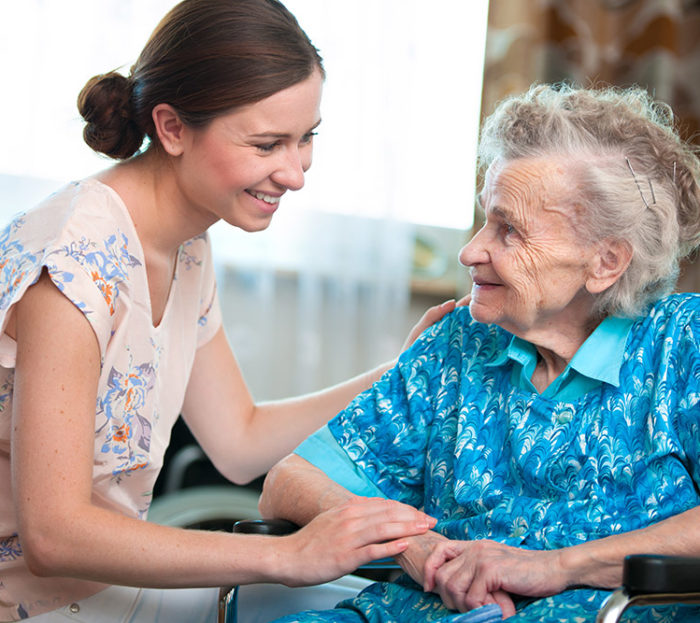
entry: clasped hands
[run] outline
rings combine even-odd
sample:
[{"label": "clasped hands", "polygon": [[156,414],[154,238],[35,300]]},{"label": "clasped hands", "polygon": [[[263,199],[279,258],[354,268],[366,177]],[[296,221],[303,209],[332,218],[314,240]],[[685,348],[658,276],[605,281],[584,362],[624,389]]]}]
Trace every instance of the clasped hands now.
[{"label": "clasped hands", "polygon": [[465,612],[486,604],[495,603],[499,605],[505,618],[516,614],[512,595],[529,596],[548,596],[564,591],[568,584],[561,562],[560,550],[542,551],[522,549],[487,540],[463,541],[451,540],[433,531],[409,538],[409,547],[395,558],[401,566],[426,591],[438,594],[447,608]]}]

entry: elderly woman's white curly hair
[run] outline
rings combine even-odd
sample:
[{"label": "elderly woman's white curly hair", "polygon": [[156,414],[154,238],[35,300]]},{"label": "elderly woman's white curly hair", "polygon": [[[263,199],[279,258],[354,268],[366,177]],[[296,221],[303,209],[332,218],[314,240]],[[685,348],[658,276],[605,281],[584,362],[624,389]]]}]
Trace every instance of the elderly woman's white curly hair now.
[{"label": "elderly woman's white curly hair", "polygon": [[493,161],[545,156],[559,158],[569,166],[577,187],[572,188],[571,206],[577,229],[590,243],[610,238],[627,241],[633,251],[629,267],[617,282],[597,297],[594,312],[601,315],[635,316],[649,304],[672,291],[677,281],[680,260],[700,244],[700,163],[696,150],[681,140],[673,125],[673,113],[667,105],[654,101],[645,90],[637,87],[622,89],[615,88],[587,89],[560,84],[532,86],[526,94],[506,98],[487,119],[482,127],[478,153],[480,166],[486,169]]}]

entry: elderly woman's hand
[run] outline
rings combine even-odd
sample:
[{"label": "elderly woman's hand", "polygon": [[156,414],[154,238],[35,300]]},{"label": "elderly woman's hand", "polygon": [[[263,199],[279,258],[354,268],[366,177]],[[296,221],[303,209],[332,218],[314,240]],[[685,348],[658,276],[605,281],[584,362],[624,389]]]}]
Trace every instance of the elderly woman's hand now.
[{"label": "elderly woman's hand", "polygon": [[432,531],[429,531],[423,534],[405,539],[409,544],[405,551],[394,557],[396,562],[400,565],[404,572],[408,574],[415,582],[421,585],[425,585],[425,574],[426,564],[432,552],[435,551],[438,545],[450,543],[448,539],[440,534]]},{"label": "elderly woman's hand", "polygon": [[408,349],[422,333],[426,329],[440,320],[447,314],[454,310],[456,307],[469,305],[472,296],[469,293],[458,301],[450,300],[443,302],[444,303],[429,308],[411,330],[404,343],[401,350],[402,352]]},{"label": "elderly woman's hand", "polygon": [[546,596],[558,593],[566,589],[567,585],[566,575],[562,569],[559,550],[539,551],[510,547],[493,541],[479,540],[475,541],[448,541],[438,544],[426,559],[424,570],[424,590],[438,593],[448,608],[464,612],[489,603],[496,603],[501,607],[504,618],[516,614],[511,594],[527,596]]}]

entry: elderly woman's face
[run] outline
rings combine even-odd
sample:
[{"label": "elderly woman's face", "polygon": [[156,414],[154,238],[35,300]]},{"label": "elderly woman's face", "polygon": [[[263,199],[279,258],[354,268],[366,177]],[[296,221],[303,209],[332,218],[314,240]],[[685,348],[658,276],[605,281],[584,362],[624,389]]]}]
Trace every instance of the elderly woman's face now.
[{"label": "elderly woman's face", "polygon": [[590,315],[592,298],[585,288],[588,264],[594,252],[579,241],[566,197],[575,191],[575,185],[562,166],[552,159],[538,158],[494,163],[488,171],[483,192],[480,198],[486,217],[486,224],[460,253],[460,261],[471,269],[473,284],[470,311],[477,321],[497,324],[517,335],[527,337],[533,331],[587,321]]}]

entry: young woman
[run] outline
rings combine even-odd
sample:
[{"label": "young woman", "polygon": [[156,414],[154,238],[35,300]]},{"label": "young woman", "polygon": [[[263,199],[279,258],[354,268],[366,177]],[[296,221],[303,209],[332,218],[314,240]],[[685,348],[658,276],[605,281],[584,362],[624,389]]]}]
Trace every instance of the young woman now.
[{"label": "young woman", "polygon": [[[93,149],[121,161],[100,174],[64,187],[36,208],[15,220],[0,234],[0,367],[0,620],[94,620],[117,621],[211,621],[216,600],[215,587],[264,580],[296,585],[320,582],[346,573],[369,559],[397,554],[407,546],[404,537],[428,531],[435,521],[406,505],[382,500],[350,503],[323,516],[295,535],[279,539],[174,529],[144,522],[173,423],[180,413],[215,466],[233,482],[245,482],[263,473],[387,369],[389,364],[317,394],[268,404],[254,404],[223,332],[206,229],[220,219],[250,232],[267,228],[286,191],[300,189],[311,160],[314,130],[320,122],[319,105],[324,74],[320,57],[292,15],[276,0],[184,0],[163,19],[127,77],[112,72],[89,80],[79,97],[79,109],[86,121],[85,140]],[[451,302],[428,311],[408,340],[455,306]],[[167,591],[142,589],[187,588],[196,590]]]}]

